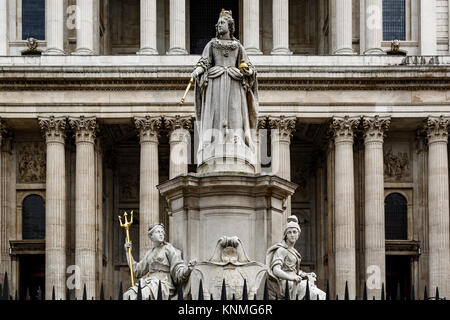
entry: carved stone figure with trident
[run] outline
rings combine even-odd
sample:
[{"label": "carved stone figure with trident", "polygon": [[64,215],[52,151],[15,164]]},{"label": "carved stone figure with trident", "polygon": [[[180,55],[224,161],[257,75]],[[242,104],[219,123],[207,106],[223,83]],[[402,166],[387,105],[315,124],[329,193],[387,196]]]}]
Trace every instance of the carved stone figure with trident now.
[{"label": "carved stone figure with trident", "polygon": [[[143,300],[156,300],[157,298],[159,284],[161,283],[162,298],[166,299],[175,297],[176,291],[176,287],[180,284],[186,287],[183,289],[184,299],[189,293],[189,287],[187,284],[192,270],[197,262],[194,260],[189,262],[187,267],[181,258],[181,252],[170,244],[164,241],[165,237],[165,232],[163,224],[151,224],[147,233],[153,243],[153,248],[147,251],[143,259],[137,263],[131,254],[132,246],[128,236],[124,247],[128,253],[128,261],[133,280],[133,275],[139,279]],[[133,300],[137,299],[138,285],[134,285],[123,294],[123,300]]]},{"label": "carved stone figure with trident", "polygon": [[[121,216],[118,216],[119,221],[120,223],[120,227],[125,229],[126,233],[126,242],[130,244],[129,229],[133,222],[133,211],[131,211],[131,214],[130,221],[127,220],[127,212],[124,213],[124,221],[126,222],[122,223],[122,221]],[[133,265],[129,264],[130,269],[131,281],[131,285],[134,286],[134,280]],[[128,261],[131,261],[132,257],[131,252],[131,246],[129,246],[127,252],[128,250]]]}]

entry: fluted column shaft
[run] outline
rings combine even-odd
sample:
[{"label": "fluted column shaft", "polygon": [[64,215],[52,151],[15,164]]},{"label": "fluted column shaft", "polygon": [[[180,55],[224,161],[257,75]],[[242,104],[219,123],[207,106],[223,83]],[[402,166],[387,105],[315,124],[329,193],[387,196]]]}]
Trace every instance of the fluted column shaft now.
[{"label": "fluted column shaft", "polygon": [[334,131],[335,153],[335,198],[335,265],[336,293],[340,297],[344,297],[345,289],[345,283],[348,282],[349,296],[354,298],[356,291],[356,266],[355,243],[355,212],[354,179],[353,154],[353,132],[359,122],[359,118],[339,117],[333,118],[331,127]]},{"label": "fluted column shaft", "polygon": [[9,21],[8,16],[8,1],[0,1],[0,56],[5,56],[9,55],[9,39],[8,32],[9,34],[8,21]]},{"label": "fluted column shaft", "polygon": [[98,54],[99,38],[99,33],[100,33],[98,24],[99,16],[98,18],[99,10],[99,0],[77,0],[77,3],[79,16],[77,16],[77,43],[76,50],[75,54],[82,55],[89,55]]},{"label": "fluted column shaft", "polygon": [[[88,299],[96,296],[96,201],[95,152],[94,146],[97,128],[97,123],[95,118],[81,118],[70,118],[69,122],[75,133],[76,152],[75,187],[75,263],[80,269],[80,274],[81,286],[86,285]],[[82,299],[83,287],[76,290],[77,299]]]},{"label": "fluted column shaft", "polygon": [[437,29],[436,18],[436,0],[420,0],[420,51],[421,55],[437,55],[437,37],[436,33]]},{"label": "fluted column shaft", "polygon": [[140,248],[139,246],[140,259],[144,258],[145,253],[152,248],[152,243],[147,234],[148,227],[152,224],[159,222],[159,192],[156,187],[159,183],[158,148],[158,141],[159,131],[163,120],[159,117],[153,117],[148,116],[144,117],[135,117],[135,127],[139,130],[141,151],[140,149],[140,194],[139,217],[140,217],[139,230]]},{"label": "fluted column shaft", "polygon": [[55,296],[56,300],[65,299],[66,287],[66,199],[66,185],[65,162],[65,138],[66,118],[51,118],[40,118],[39,121],[41,128],[45,133],[47,150],[46,155],[47,158],[46,163],[46,226],[46,239],[45,254],[46,264],[45,291],[46,299],[51,299],[53,286],[55,289]]},{"label": "fluted column shaft", "polygon": [[158,55],[157,46],[157,0],[141,0],[140,5],[140,50],[137,54],[148,55]]},{"label": "fluted column shaft", "polygon": [[271,54],[293,54],[289,49],[289,0],[273,0],[273,9],[272,13],[273,19],[273,48]]},{"label": "fluted column shaft", "polygon": [[246,50],[247,54],[261,54],[260,48],[259,25],[259,0],[248,0],[243,2],[243,12],[244,10],[243,19],[244,26],[243,30],[244,40],[244,46]]},{"label": "fluted column shaft", "polygon": [[384,197],[384,173],[383,150],[384,133],[388,128],[390,121],[390,117],[363,117],[365,152],[365,164],[364,168],[365,172],[365,196],[364,201],[365,207],[364,222],[365,244],[364,250],[365,266],[365,279],[367,283],[367,291],[368,297],[375,297],[380,300],[382,283],[385,283],[385,228]]},{"label": "fluted column shaft", "polygon": [[450,276],[450,251],[449,228],[449,207],[448,146],[448,131],[450,118],[438,117],[430,117],[427,122],[428,136],[428,212],[429,262],[429,290],[433,297],[437,286],[439,289],[440,297],[450,298],[449,286]]},{"label": "fluted column shaft", "polygon": [[187,54],[186,47],[186,30],[185,7],[185,0],[170,0],[170,48],[167,54]]},{"label": "fluted column shaft", "polygon": [[[280,177],[290,181],[291,177],[290,156],[290,146],[292,134],[295,130],[296,121],[296,117],[286,117],[283,116],[279,117],[269,117],[268,124],[271,131],[271,146],[272,168],[272,174],[278,175]],[[285,219],[291,215],[291,196],[286,201]]]},{"label": "fluted column shaft", "polygon": [[190,130],[192,129],[193,123],[191,116],[185,117],[175,116],[177,117],[165,117],[164,119],[166,127],[169,129],[170,156],[169,173],[169,179],[175,178],[177,175],[188,173],[188,162],[190,154],[190,150],[188,148],[190,137]]},{"label": "fluted column shaft", "polygon": [[262,141],[261,140],[261,130],[267,130],[267,117],[259,117],[258,120],[258,127],[256,131],[255,129],[255,137],[254,139],[256,147],[256,160],[255,173],[261,173],[262,171],[262,160],[261,151],[262,153],[261,145]]},{"label": "fluted column shaft", "polygon": [[353,54],[352,43],[352,0],[335,0],[335,12],[334,25],[335,29],[333,32],[335,39],[334,43],[333,54]]},{"label": "fluted column shaft", "polygon": [[[3,205],[0,205],[0,274],[4,274],[8,270],[7,265],[9,259],[9,255],[8,251],[9,247],[9,241],[7,232],[7,228],[8,224],[7,217],[5,210],[3,210]],[[3,136],[5,132],[3,120],[0,117],[0,200],[2,200],[3,194],[3,189],[2,191],[3,183],[3,177],[2,173],[4,172],[2,168],[3,157],[2,156],[1,148],[3,140]]]},{"label": "fluted column shaft", "polygon": [[386,54],[381,48],[382,34],[382,0],[365,0],[365,15],[366,19],[365,30],[365,50],[364,54]]},{"label": "fluted column shaft", "polygon": [[59,55],[64,54],[64,1],[58,0],[46,0],[45,4],[46,30],[46,36],[47,48],[44,54],[51,55]]}]

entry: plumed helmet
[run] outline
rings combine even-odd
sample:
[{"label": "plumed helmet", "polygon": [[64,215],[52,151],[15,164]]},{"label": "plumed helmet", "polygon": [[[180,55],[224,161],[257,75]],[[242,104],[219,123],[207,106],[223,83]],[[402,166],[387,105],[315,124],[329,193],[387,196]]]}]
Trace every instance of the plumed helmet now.
[{"label": "plumed helmet", "polygon": [[287,223],[285,228],[284,231],[283,239],[287,238],[286,237],[287,230],[290,228],[293,228],[297,229],[300,235],[301,229],[298,223],[298,219],[297,216],[293,215],[292,215],[287,218]]}]

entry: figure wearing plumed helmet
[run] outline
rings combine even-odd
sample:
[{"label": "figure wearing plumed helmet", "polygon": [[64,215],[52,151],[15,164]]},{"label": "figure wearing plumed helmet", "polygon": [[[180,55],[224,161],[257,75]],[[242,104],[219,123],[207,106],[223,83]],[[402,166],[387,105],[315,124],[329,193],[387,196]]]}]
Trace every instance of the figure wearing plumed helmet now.
[{"label": "figure wearing plumed helmet", "polygon": [[269,295],[272,300],[276,297],[283,299],[285,296],[286,280],[288,283],[290,297],[295,299],[298,294],[298,299],[303,299],[306,292],[307,280],[303,278],[309,278],[310,298],[315,300],[318,296],[320,300],[326,299],[326,294],[314,284],[316,277],[315,273],[308,273],[304,272],[300,269],[301,257],[300,253],[296,250],[294,246],[300,235],[301,229],[296,216],[291,216],[287,218],[287,223],[284,232],[283,240],[269,248],[266,255],[266,264],[268,268],[268,285]]}]

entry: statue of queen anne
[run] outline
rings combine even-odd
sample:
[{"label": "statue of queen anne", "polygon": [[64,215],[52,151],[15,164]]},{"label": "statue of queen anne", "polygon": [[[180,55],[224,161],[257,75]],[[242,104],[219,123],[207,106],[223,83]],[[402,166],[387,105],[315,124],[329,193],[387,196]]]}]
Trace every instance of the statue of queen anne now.
[{"label": "statue of queen anne", "polygon": [[[199,140],[198,159],[199,167],[210,159],[218,159],[230,157],[236,159],[254,163],[255,148],[252,137],[252,129],[256,129],[258,108],[256,70],[249,60],[243,46],[233,35],[235,27],[232,12],[223,9],[216,25],[216,37],[208,42],[196,67],[191,76],[196,79],[195,88],[195,99],[196,115],[199,126]],[[232,145],[234,154],[229,154],[223,150]],[[239,171],[249,171],[244,169]]]}]

